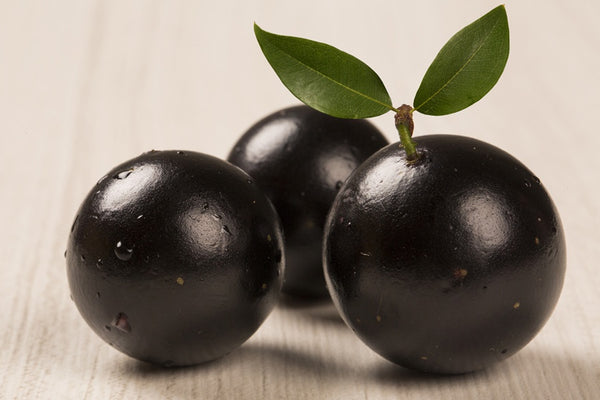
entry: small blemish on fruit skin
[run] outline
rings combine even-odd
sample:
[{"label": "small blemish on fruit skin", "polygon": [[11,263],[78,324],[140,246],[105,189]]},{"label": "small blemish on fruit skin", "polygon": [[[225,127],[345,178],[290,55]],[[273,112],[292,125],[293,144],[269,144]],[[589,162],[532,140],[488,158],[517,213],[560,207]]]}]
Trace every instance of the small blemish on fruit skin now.
[{"label": "small blemish on fruit skin", "polygon": [[272,241],[272,238],[270,234],[267,234],[267,241],[270,242]]},{"label": "small blemish on fruit skin", "polygon": [[538,245],[540,244],[540,239],[537,237],[535,237],[534,240],[535,244]]},{"label": "small blemish on fruit skin", "polygon": [[455,269],[453,274],[455,279],[463,279],[467,276],[468,272],[468,270],[461,268],[457,269]]},{"label": "small blemish on fruit skin", "polygon": [[520,301],[519,303],[518,301],[514,303],[513,308],[514,309],[516,310],[519,309],[520,305]]},{"label": "small blemish on fruit skin", "polygon": [[121,312],[122,313],[118,313],[111,323],[111,325],[121,331],[126,333],[130,333],[132,329],[130,323],[129,325],[128,317],[126,314]]},{"label": "small blemish on fruit skin", "polygon": [[428,358],[427,356],[421,356],[420,359],[425,361],[429,359]]},{"label": "small blemish on fruit skin", "polygon": [[376,320],[378,323],[381,322],[382,319],[380,315],[377,315],[376,318]]},{"label": "small blemish on fruit skin", "polygon": [[178,277],[176,281],[178,283],[176,284],[183,285],[184,285],[184,279],[182,277]]}]

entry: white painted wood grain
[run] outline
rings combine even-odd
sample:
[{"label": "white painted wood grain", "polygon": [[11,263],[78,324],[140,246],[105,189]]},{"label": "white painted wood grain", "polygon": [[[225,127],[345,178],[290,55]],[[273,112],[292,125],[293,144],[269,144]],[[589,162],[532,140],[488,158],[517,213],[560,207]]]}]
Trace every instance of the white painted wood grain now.
[{"label": "white painted wood grain", "polygon": [[[326,41],[359,56],[379,72],[396,102],[409,102],[428,63],[450,34],[496,5],[493,1],[416,2],[360,1],[331,2],[307,1],[190,2],[84,1],[0,1],[0,277],[0,399],[150,399],[154,398],[249,399],[600,399],[599,190],[600,167],[598,126],[600,79],[600,29],[595,21],[600,14],[600,3],[593,0],[507,2],[512,38],[510,62],[497,87],[482,101],[469,110],[443,118],[417,117],[417,133],[464,133],[493,143],[516,155],[540,177],[559,207],[567,235],[568,269],[564,290],[555,314],[538,337],[516,356],[484,372],[454,377],[423,376],[390,364],[366,348],[340,321],[331,306],[283,302],[248,342],[224,359],[187,369],[159,369],[128,358],[99,340],[83,322],[69,298],[62,254],[75,210],[95,181],[114,165],[151,148],[191,149],[223,157],[242,131],[265,114],[294,103],[261,56],[250,27],[254,20],[271,30]],[[394,141],[390,116],[376,118],[375,123]],[[397,50],[412,45],[411,58]]]}]

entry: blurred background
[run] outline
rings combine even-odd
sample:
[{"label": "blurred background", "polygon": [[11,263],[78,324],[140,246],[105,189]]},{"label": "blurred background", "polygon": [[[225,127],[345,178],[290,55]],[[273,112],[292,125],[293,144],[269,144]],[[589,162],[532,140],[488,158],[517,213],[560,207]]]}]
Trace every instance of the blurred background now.
[{"label": "blurred background", "polygon": [[[539,336],[521,353],[489,372],[453,379],[420,378],[397,369],[365,348],[332,314],[329,308],[280,307],[241,351],[212,366],[175,372],[142,367],[104,344],[87,328],[69,299],[63,257],[68,231],[79,204],[98,179],[117,164],[150,149],[194,150],[225,158],[234,142],[246,129],[264,115],[299,102],[284,88],[260,51],[251,27],[254,21],[270,32],[309,38],[331,44],[360,58],[380,75],[396,106],[411,102],[424,73],[440,48],[453,34],[499,4],[490,0],[423,1],[219,1],[0,1],[0,316],[0,398],[153,398],[411,398],[439,394],[467,398],[600,398],[600,278],[597,269],[600,214],[598,207],[600,167],[598,126],[600,81],[600,3],[596,0],[538,0],[505,2],[511,31],[511,51],[507,67],[497,86],[477,104],[457,114],[441,117],[415,116],[415,136],[433,133],[463,134],[487,141],[513,154],[539,176],[560,210],[567,236],[568,270],[563,295],[553,317]],[[391,141],[397,141],[391,113],[372,119]]]}]

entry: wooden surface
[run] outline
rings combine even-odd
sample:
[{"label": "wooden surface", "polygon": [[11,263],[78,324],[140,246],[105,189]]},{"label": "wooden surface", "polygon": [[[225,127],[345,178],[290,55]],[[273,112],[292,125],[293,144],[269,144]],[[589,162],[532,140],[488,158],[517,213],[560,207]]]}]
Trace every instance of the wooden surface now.
[{"label": "wooden surface", "polygon": [[[264,60],[251,32],[253,20],[270,30],[327,42],[358,56],[378,71],[396,104],[410,103],[427,66],[441,46],[457,30],[498,4],[480,0],[443,2],[359,1],[123,1],[0,1],[0,293],[0,399],[150,399],[154,398],[243,399],[600,399],[600,239],[598,127],[600,80],[600,3],[596,0],[507,1],[512,43],[508,66],[498,85],[480,103],[460,113],[445,117],[416,117],[416,133],[460,133],[488,141],[514,154],[539,176],[559,208],[567,235],[568,271],[562,296],[553,316],[539,335],[517,355],[484,372],[454,377],[434,377],[415,374],[387,362],[365,347],[341,322],[330,305],[284,301],[247,343],[224,359],[187,369],[158,369],[122,355],[95,336],[70,302],[63,255],[69,229],[78,205],[100,176],[117,164],[150,149],[189,149],[224,157],[238,136],[261,116],[295,103]],[[391,114],[373,120],[391,140],[395,140]]]}]

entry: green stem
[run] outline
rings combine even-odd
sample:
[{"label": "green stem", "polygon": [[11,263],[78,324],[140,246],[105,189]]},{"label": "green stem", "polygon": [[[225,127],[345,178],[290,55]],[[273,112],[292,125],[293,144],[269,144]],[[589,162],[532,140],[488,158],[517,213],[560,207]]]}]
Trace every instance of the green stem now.
[{"label": "green stem", "polygon": [[414,127],[412,116],[414,109],[410,106],[405,104],[398,108],[395,117],[395,124],[399,134],[401,144],[405,150],[407,162],[413,162],[419,159],[419,155],[416,148],[417,144],[412,139]]}]

